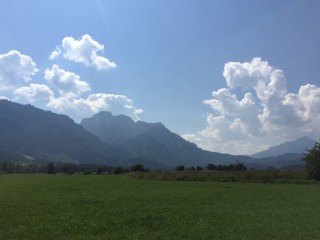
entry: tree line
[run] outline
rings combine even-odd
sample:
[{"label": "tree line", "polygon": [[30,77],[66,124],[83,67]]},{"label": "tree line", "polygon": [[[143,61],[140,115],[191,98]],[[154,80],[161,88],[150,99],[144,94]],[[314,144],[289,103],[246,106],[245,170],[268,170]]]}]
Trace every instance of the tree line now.
[{"label": "tree line", "polygon": [[210,163],[204,168],[200,166],[187,168],[186,167],[182,165],[175,168],[176,171],[204,171],[202,170],[211,171],[245,171],[247,170],[246,166],[242,163],[238,163],[238,161],[236,164],[222,165],[221,164],[217,165]]},{"label": "tree line", "polygon": [[94,172],[98,173],[109,172],[113,171],[113,167],[97,164],[84,164],[62,163],[54,163],[50,162],[46,164],[32,163],[22,163],[4,162],[0,162],[0,173],[22,173],[26,174],[31,173],[46,173],[53,174],[58,173],[71,174],[79,172],[86,173],[90,173]]}]

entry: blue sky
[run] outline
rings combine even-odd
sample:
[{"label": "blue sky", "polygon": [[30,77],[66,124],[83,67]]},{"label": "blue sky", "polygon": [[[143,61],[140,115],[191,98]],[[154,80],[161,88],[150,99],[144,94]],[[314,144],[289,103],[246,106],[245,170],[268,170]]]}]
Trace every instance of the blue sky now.
[{"label": "blue sky", "polygon": [[122,113],[147,122],[162,122],[172,131],[206,149],[237,154],[251,154],[273,145],[305,135],[317,140],[320,135],[319,126],[320,81],[318,71],[320,64],[320,0],[296,1],[292,0],[284,1],[234,0],[224,1],[186,0],[94,1],[61,1],[13,1],[1,1],[0,15],[0,96],[17,102],[28,103],[54,112],[67,114],[78,122],[84,117],[88,117],[101,110],[109,110],[115,114]]}]

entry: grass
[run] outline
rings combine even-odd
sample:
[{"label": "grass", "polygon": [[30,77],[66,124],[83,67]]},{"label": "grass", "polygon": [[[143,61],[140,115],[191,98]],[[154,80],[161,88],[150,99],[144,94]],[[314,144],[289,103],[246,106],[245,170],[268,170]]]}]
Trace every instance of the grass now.
[{"label": "grass", "polygon": [[131,177],[136,179],[155,180],[183,181],[207,181],[230,182],[250,182],[273,183],[295,183],[308,184],[316,182],[311,179],[307,179],[306,173],[303,171],[277,170],[260,170],[258,171],[215,171],[211,172],[203,171],[178,171],[156,172],[132,172],[128,174]]},{"label": "grass", "polygon": [[15,175],[0,175],[0,239],[7,239],[282,239],[320,239],[320,184],[303,185],[299,184],[283,184],[211,182],[158,181],[136,180],[125,176],[95,175]]}]

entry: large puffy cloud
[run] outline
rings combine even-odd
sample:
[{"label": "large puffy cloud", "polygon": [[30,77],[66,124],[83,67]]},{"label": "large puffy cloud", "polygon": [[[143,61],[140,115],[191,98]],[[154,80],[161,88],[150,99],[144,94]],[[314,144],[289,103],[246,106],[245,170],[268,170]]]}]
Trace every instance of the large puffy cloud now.
[{"label": "large puffy cloud", "polygon": [[49,83],[51,85],[57,88],[62,96],[68,95],[69,94],[76,95],[76,96],[84,92],[90,91],[90,87],[88,83],[84,81],[81,80],[79,75],[77,75],[74,73],[66,71],[60,68],[56,65],[53,65],[51,69],[46,69],[45,72],[45,78]]},{"label": "large puffy cloud", "polygon": [[273,70],[273,69],[267,62],[261,61],[261,58],[255,58],[250,62],[246,62],[242,63],[238,62],[229,62],[225,64],[224,69],[223,75],[229,88],[242,87],[240,88],[248,89],[254,87],[258,87],[258,85],[265,85],[269,81],[269,77]]},{"label": "large puffy cloud", "polygon": [[308,84],[300,87],[298,94],[291,93],[286,95],[284,101],[283,99],[283,104],[289,108],[294,112],[296,117],[300,119],[301,125],[300,123],[300,128],[303,132],[313,134],[314,138],[318,138],[320,134],[319,126],[320,120],[320,88],[314,85]]},{"label": "large puffy cloud", "polygon": [[71,72],[66,71],[60,68],[56,64],[50,69],[45,69],[45,78],[49,83],[52,86],[58,89],[60,96],[55,98],[52,93],[49,102],[47,106],[61,113],[68,113],[77,120],[85,117],[89,117],[101,111],[109,111],[115,114],[124,114],[129,116],[134,120],[139,120],[139,115],[143,111],[137,108],[133,105],[133,101],[124,95],[109,94],[101,93],[90,94],[87,98],[78,97],[85,92],[90,91],[90,87],[87,82],[80,80],[79,76]]},{"label": "large puffy cloud", "polygon": [[17,97],[14,99],[17,100],[24,99],[30,102],[34,102],[34,101],[42,99],[47,100],[53,99],[54,95],[53,91],[46,85],[42,84],[30,84],[30,86],[25,86],[14,90],[14,93]]},{"label": "large puffy cloud", "polygon": [[[227,130],[231,135],[239,135],[237,136],[241,137],[241,135],[248,136],[256,135],[260,135],[262,130],[258,120],[258,115],[260,111],[256,103],[256,100],[252,93],[246,93],[241,101],[237,100],[236,95],[231,93],[228,89],[224,88],[213,92],[212,95],[214,99],[205,100],[204,103],[208,105],[219,114],[222,118],[218,117],[214,119],[219,119],[219,121],[212,121],[214,118],[211,114],[207,119],[208,126],[212,129],[217,128],[216,123],[223,121],[227,127],[224,131],[219,131],[221,136],[216,136],[221,140],[223,135],[228,136],[225,134]],[[241,131],[239,131],[238,127],[241,127]],[[220,129],[223,126],[219,126]],[[231,131],[235,133],[231,134]]]},{"label": "large puffy cloud", "polygon": [[[14,101],[35,103],[40,105],[45,104],[49,108],[58,112],[69,115],[78,121],[85,117],[91,117],[92,115],[101,111],[110,111],[114,114],[124,114],[129,116],[134,120],[139,120],[139,116],[142,112],[142,110],[134,106],[133,101],[125,95],[98,93],[91,94],[86,96],[82,96],[91,90],[89,83],[80,79],[80,76],[72,72],[66,71],[57,65],[54,65],[44,71],[44,78],[48,84],[43,84],[29,83],[34,75],[39,71],[36,66],[31,57],[24,55],[17,51],[13,50],[6,54],[0,55],[0,92],[3,91],[10,96]],[[61,45],[56,48],[49,57],[53,59],[61,55],[65,58],[76,62],[80,62],[87,66],[92,66],[99,70],[106,69],[115,68],[116,64],[103,57],[96,53],[104,50],[104,46],[95,41],[88,35],[84,35],[79,41],[71,37],[64,38]],[[4,99],[8,100],[8,98],[0,95],[0,100]]]},{"label": "large puffy cloud", "polygon": [[18,51],[13,50],[5,54],[0,55],[0,91],[8,90],[13,89],[20,86],[25,83],[31,80],[33,75],[34,75],[39,71],[36,67],[35,63],[30,56],[24,55]]},{"label": "large puffy cloud", "polygon": [[[305,135],[317,139],[320,133],[318,125],[320,121],[320,88],[314,85],[307,84],[301,87],[297,94],[288,92],[286,79],[282,70],[274,68],[264,61],[259,58],[255,58],[250,62],[232,62],[226,63],[223,72],[228,88],[220,89],[212,93],[212,99],[205,100],[203,103],[209,105],[215,112],[207,115],[207,127],[196,134],[189,134],[183,135],[186,139],[193,140],[204,148],[215,151],[227,152],[237,154],[248,154],[253,153],[286,140],[290,140]],[[242,89],[242,91],[247,91],[242,99],[238,100],[238,96],[234,93],[238,89]]]},{"label": "large puffy cloud", "polygon": [[49,59],[54,59],[60,55],[61,55],[66,59],[76,62],[82,63],[88,67],[94,67],[99,70],[107,69],[116,68],[116,63],[113,62],[104,57],[98,55],[97,52],[104,51],[104,45],[100,44],[91,37],[91,36],[87,34],[83,35],[81,39],[77,40],[72,37],[66,37],[62,40],[62,44],[55,49],[50,55]]},{"label": "large puffy cloud", "polygon": [[109,111],[116,115],[120,114],[124,114],[131,117],[135,121],[139,120],[139,116],[142,112],[142,110],[137,108],[133,105],[133,101],[124,95],[109,94],[99,93],[89,95],[87,98],[76,98],[72,96],[62,97],[52,99],[48,104],[48,106],[60,112],[71,111],[75,112],[75,118],[79,119],[92,116],[92,115],[101,111]]}]

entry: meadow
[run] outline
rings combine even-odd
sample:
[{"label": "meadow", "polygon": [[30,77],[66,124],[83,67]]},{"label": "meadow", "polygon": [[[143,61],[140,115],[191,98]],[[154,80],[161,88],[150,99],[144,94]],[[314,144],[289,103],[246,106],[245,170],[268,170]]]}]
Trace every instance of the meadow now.
[{"label": "meadow", "polygon": [[320,184],[220,182],[182,181],[139,180],[122,175],[58,175],[36,174],[31,175],[15,174],[0,174],[0,239],[255,239],[291,239],[320,239]]}]

